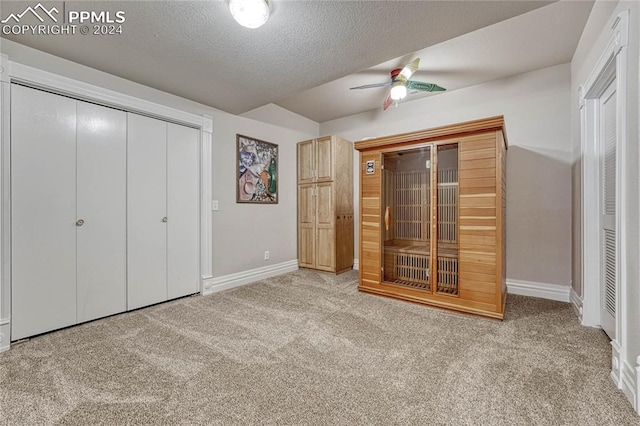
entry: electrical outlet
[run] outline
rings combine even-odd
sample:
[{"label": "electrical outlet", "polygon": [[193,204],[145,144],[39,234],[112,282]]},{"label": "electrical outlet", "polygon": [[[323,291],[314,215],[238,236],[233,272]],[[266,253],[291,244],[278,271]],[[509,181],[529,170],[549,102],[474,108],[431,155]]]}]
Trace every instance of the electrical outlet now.
[{"label": "electrical outlet", "polygon": [[219,209],[219,204],[218,200],[212,200],[212,210],[214,211],[218,211]]},{"label": "electrical outlet", "polygon": [[264,254],[264,260],[266,261],[270,259],[270,253],[269,251],[265,251]]}]

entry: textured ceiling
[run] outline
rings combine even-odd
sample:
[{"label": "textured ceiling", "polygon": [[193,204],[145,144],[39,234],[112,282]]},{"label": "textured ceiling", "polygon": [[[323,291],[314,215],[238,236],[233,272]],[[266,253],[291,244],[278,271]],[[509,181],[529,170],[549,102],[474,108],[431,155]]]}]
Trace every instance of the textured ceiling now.
[{"label": "textured ceiling", "polygon": [[[413,80],[432,82],[451,90],[457,89],[559,64],[570,62],[593,4],[592,1],[561,1],[513,18],[386,62],[373,67],[296,94],[275,103],[283,108],[294,111],[315,121],[322,122],[381,107],[389,88],[379,88],[360,90],[349,90],[350,87],[388,81],[390,70],[402,66],[414,58],[421,58],[419,71],[413,76]],[[404,102],[439,94],[419,92],[410,95]]]},{"label": "textured ceiling", "polygon": [[[256,30],[241,28],[230,16],[227,1],[137,1],[43,2],[46,6],[56,5],[67,10],[123,10],[127,13],[122,35],[68,35],[2,36],[12,40],[72,61],[236,114],[270,103],[277,103],[317,121],[336,117],[326,102],[314,110],[312,99],[296,94],[385,62],[527,12],[551,3],[546,1],[293,1],[271,0],[272,14],[267,24]],[[498,64],[481,63],[477,66],[463,66],[467,61],[446,61],[447,54],[440,54],[443,62],[423,58],[425,69],[438,70],[443,76],[449,73],[481,74]],[[2,19],[12,12],[20,12],[37,1],[17,2],[2,0]],[[377,107],[382,99],[376,98],[374,102],[356,104],[340,114],[348,114]],[[343,91],[327,94],[330,99],[346,105],[357,98]],[[486,51],[485,41],[479,40],[473,48]],[[533,46],[534,50],[555,49],[554,45]],[[426,78],[433,80],[437,75],[427,73]],[[365,79],[357,79],[358,84],[367,83]]]}]

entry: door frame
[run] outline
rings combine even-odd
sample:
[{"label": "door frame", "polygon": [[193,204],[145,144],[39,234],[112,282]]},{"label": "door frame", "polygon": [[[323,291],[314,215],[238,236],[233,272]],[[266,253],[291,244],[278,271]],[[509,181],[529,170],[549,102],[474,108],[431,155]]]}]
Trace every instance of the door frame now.
[{"label": "door frame", "polygon": [[11,342],[10,332],[11,316],[11,202],[10,157],[11,134],[10,129],[10,101],[11,83],[17,83],[69,97],[135,113],[194,128],[200,132],[199,160],[199,248],[200,252],[199,267],[199,290],[201,294],[205,291],[205,283],[213,278],[212,269],[212,244],[213,240],[212,227],[212,154],[213,120],[211,116],[193,114],[135,97],[10,61],[7,55],[1,54],[0,59],[0,352],[8,350]]},{"label": "door frame", "polygon": [[626,361],[626,306],[622,302],[626,300],[627,282],[626,259],[627,181],[628,177],[625,164],[627,141],[626,131],[627,127],[627,56],[629,11],[622,11],[614,19],[609,29],[609,40],[587,80],[579,88],[582,174],[581,178],[582,238],[582,295],[583,299],[582,324],[586,326],[600,327],[601,279],[601,193],[599,112],[600,98],[614,80],[616,85],[616,130],[617,134],[616,173],[616,246],[617,255],[616,322],[616,338],[611,341],[612,349],[612,366],[611,377],[619,388],[623,388],[623,365]]}]

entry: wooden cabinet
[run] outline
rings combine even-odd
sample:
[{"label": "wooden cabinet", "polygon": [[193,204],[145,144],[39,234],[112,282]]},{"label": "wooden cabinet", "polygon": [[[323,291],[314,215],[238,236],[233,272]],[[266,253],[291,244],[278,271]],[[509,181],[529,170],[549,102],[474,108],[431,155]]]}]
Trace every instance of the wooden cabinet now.
[{"label": "wooden cabinet", "polygon": [[300,267],[309,268],[338,273],[353,268],[353,143],[336,136],[328,136],[298,143],[297,148],[298,162],[298,255]]},{"label": "wooden cabinet", "polygon": [[506,296],[505,228],[506,206],[506,156],[507,142],[503,116],[409,133],[357,142],[354,147],[360,151],[360,265],[359,290],[480,315],[503,319]]}]

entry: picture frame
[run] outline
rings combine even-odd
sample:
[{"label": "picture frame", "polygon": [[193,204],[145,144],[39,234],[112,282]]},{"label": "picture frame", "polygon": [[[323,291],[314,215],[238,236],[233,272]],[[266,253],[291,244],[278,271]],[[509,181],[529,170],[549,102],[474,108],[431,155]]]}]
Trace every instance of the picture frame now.
[{"label": "picture frame", "polygon": [[278,204],[278,145],[240,134],[236,134],[236,203]]}]

